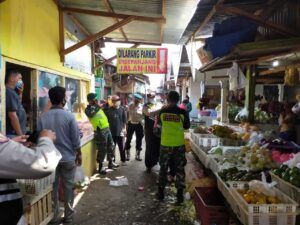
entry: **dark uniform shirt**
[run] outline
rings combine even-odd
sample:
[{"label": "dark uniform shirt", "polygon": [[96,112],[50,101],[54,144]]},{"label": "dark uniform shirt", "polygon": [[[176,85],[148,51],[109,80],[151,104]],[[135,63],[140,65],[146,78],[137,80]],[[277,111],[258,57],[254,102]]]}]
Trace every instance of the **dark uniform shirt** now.
[{"label": "dark uniform shirt", "polygon": [[126,117],[126,113],[123,107],[121,107],[117,108],[111,107],[105,110],[104,111],[108,119],[110,127],[110,130],[112,134],[112,136],[120,136],[121,132],[123,128],[126,123],[127,119]]},{"label": "dark uniform shirt", "polygon": [[22,133],[25,134],[26,132],[26,113],[20,100],[19,97],[15,91],[15,90],[8,87],[6,87],[6,133],[9,135],[16,134],[16,133],[11,124],[11,122],[8,115],[9,112],[16,112],[17,116],[18,117]]}]

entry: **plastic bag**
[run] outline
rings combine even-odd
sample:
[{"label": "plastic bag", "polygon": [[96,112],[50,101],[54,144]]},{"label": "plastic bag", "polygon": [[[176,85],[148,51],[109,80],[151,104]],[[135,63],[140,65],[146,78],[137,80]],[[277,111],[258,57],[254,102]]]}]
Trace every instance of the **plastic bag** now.
[{"label": "plastic bag", "polygon": [[229,90],[234,91],[235,91],[238,89],[240,89],[245,88],[246,84],[246,79],[243,72],[242,71],[239,67],[237,63],[235,62],[233,62],[233,66],[227,71],[227,75],[229,76]]},{"label": "plastic bag", "polygon": [[298,154],[295,154],[293,158],[288,161],[287,161],[283,164],[288,165],[289,168],[298,167],[300,170],[300,153],[296,153]]},{"label": "plastic bag", "polygon": [[74,179],[74,183],[83,182],[85,181],[85,176],[83,168],[81,166],[77,166],[76,169]]},{"label": "plastic bag", "polygon": [[264,139],[264,135],[261,133],[257,132],[253,131],[255,132],[252,132],[250,138],[248,142],[248,145],[251,146],[256,143],[258,143],[262,140]]},{"label": "plastic bag", "polygon": [[221,146],[217,146],[212,148],[210,148],[212,149],[208,151],[209,154],[220,155],[224,154],[223,153],[223,148]]},{"label": "plastic bag", "polygon": [[292,108],[293,113],[297,114],[295,115],[300,115],[300,102],[299,102],[295,104]]},{"label": "plastic bag", "polygon": [[245,107],[236,115],[235,120],[235,121],[242,122],[246,121],[248,119],[249,113],[248,109]]},{"label": "plastic bag", "polygon": [[268,183],[266,182],[266,178],[264,173],[262,173],[262,181],[254,180],[250,181],[249,184],[249,189],[254,191],[259,194],[261,193],[268,196],[272,196],[275,197],[276,195],[276,194],[273,188],[277,183],[276,182]]}]

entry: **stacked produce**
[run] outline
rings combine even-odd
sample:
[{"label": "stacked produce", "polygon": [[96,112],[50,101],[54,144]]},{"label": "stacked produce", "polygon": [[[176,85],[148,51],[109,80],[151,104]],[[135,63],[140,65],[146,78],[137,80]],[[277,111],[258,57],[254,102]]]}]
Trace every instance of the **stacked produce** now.
[{"label": "stacked produce", "polygon": [[277,197],[265,195],[266,194],[256,192],[256,191],[248,189],[237,189],[238,192],[248,204],[276,204],[280,203],[280,201]]},{"label": "stacked produce", "polygon": [[240,160],[244,160],[246,166],[251,170],[262,170],[266,168],[268,169],[275,168],[276,168],[276,164],[275,163],[272,159],[270,153],[270,151],[264,146],[260,146],[257,144],[252,145],[254,146],[245,146],[241,149],[240,156]]},{"label": "stacked produce", "polygon": [[227,126],[214,125],[210,127],[211,132],[216,136],[222,138],[226,138],[236,140],[240,140],[241,138],[241,136],[232,129],[231,128]]},{"label": "stacked produce", "polygon": [[300,187],[300,169],[297,167],[290,168],[286,165],[281,165],[280,168],[273,170],[273,173],[281,178],[286,181],[292,184],[297,187]]},{"label": "stacked produce", "polygon": [[250,171],[242,170],[238,170],[237,167],[232,167],[232,168],[221,170],[218,174],[222,180],[227,181],[243,181],[260,180],[261,178],[261,173],[256,171]]},{"label": "stacked produce", "polygon": [[207,128],[202,126],[199,126],[194,129],[194,133],[203,134],[208,134],[209,133]]}]

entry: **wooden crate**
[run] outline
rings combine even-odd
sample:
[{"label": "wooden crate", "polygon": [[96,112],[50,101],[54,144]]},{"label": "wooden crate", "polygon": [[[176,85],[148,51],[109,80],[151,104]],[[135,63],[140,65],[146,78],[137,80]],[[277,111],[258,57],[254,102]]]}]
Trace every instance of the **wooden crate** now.
[{"label": "wooden crate", "polygon": [[24,216],[28,225],[46,225],[50,222],[53,217],[52,198],[52,188],[49,188],[49,189],[39,196],[32,198],[25,208],[25,211]]}]

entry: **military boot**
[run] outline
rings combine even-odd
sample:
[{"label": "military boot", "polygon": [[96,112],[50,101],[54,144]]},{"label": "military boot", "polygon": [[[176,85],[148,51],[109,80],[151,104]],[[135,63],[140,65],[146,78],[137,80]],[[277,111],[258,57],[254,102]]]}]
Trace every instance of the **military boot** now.
[{"label": "military boot", "polygon": [[159,187],[158,190],[157,194],[156,195],[156,196],[159,201],[163,201],[164,199],[164,188],[163,187]]},{"label": "military boot", "polygon": [[127,150],[126,151],[126,161],[130,161],[130,149],[129,149]]},{"label": "military boot", "polygon": [[183,189],[178,189],[177,192],[177,200],[176,204],[179,205],[181,205],[183,203],[184,199],[183,193]]},{"label": "military boot", "polygon": [[135,159],[138,161],[142,161],[141,157],[140,156],[140,152],[142,152],[138,150],[136,151],[136,155]]}]

